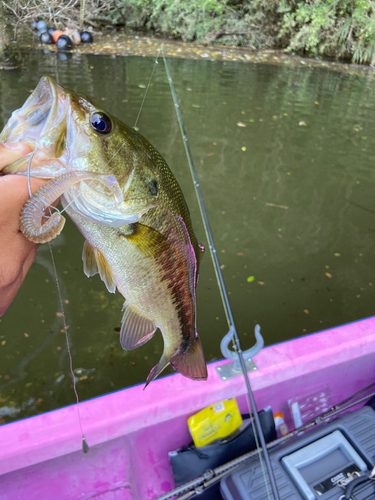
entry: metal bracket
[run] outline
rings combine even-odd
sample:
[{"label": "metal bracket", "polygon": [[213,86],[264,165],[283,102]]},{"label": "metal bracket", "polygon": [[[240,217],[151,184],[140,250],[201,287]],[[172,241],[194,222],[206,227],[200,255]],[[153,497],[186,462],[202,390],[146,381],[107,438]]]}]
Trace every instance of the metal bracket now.
[{"label": "metal bracket", "polygon": [[[237,353],[229,349],[229,344],[233,336],[234,327],[231,326],[230,330],[223,338],[220,345],[222,354],[228,359],[234,360],[231,362],[216,368],[221,380],[228,380],[242,374],[239,358]],[[251,348],[243,352],[243,357],[247,371],[254,371],[258,369],[251,358],[258,354],[265,344],[262,336],[260,333],[260,326],[256,324],[255,329],[256,344]]]}]

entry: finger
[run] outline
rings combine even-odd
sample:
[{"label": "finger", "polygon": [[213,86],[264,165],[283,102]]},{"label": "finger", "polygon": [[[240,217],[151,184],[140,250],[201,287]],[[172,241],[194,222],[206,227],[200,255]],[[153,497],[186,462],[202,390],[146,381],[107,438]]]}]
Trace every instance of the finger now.
[{"label": "finger", "polygon": [[0,144],[0,170],[8,165],[31,152],[31,149],[26,144],[19,142],[21,143],[6,143]]}]

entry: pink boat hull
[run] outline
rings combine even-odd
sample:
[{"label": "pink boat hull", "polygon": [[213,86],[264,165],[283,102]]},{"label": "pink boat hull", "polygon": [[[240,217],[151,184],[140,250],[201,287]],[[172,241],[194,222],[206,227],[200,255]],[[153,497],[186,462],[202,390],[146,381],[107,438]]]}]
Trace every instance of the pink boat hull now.
[{"label": "pink boat hull", "polygon": [[[0,500],[69,500],[94,498],[98,500],[148,500],[172,489],[174,484],[167,453],[190,442],[186,418],[208,405],[235,396],[241,409],[247,411],[244,379],[240,376],[223,382],[215,369],[228,361],[223,360],[208,365],[208,382],[194,382],[177,374],[156,380],[144,392],[143,384],[80,403],[82,426],[91,451],[83,455],[76,405],[66,407],[40,415],[0,426]],[[320,387],[329,386],[335,404],[375,381],[375,317],[366,319],[265,348],[253,359],[259,370],[249,373],[258,409],[271,405],[274,413],[285,410],[289,399]]]}]

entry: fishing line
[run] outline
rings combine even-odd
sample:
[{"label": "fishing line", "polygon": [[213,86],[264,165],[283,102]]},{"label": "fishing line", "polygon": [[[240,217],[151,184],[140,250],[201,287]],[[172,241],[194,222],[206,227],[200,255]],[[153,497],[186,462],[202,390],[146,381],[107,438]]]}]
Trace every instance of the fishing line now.
[{"label": "fishing line", "polygon": [[144,94],[140,109],[133,128],[135,129],[137,125],[146,97],[151,83],[156,66],[158,64],[158,60],[162,47],[160,47],[155,61],[153,67],[146,90]]},{"label": "fishing line", "polygon": [[62,313],[62,317],[67,348],[69,356],[70,364],[70,371],[72,376],[73,382],[73,387],[76,399],[76,404],[78,419],[82,437],[82,448],[84,453],[86,453],[90,450],[85,437],[82,426],[79,404],[79,399],[77,390],[76,385],[76,380],[73,368],[72,356],[71,353],[65,314],[62,297],[59,281],[57,276],[57,272],[51,243],[48,241],[49,245],[50,253],[55,276],[58,293],[59,300]]},{"label": "fishing line", "polygon": [[[216,276],[229,328],[232,328],[235,343],[241,367],[245,380],[249,401],[253,410],[254,419],[256,427],[261,444],[260,448],[256,437],[256,442],[259,455],[260,463],[262,463],[261,456],[261,449],[263,451],[265,461],[271,488],[275,500],[279,500],[279,495],[268,453],[256,406],[244,360],[230,305],[228,296],[222,275],[209,223],[202,196],[189,145],[182,118],[181,112],[173,82],[162,46],[163,59],[177,118],[192,179],[207,239],[209,243],[210,254],[213,262]],[[265,480],[268,496],[270,497],[268,489],[267,481]],[[253,435],[257,436],[256,431]]]}]

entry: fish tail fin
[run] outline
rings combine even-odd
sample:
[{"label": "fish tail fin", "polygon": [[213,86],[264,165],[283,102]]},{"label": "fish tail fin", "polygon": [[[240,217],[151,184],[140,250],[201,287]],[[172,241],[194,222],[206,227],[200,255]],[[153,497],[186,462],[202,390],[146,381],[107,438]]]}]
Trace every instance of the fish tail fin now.
[{"label": "fish tail fin", "polygon": [[198,335],[195,342],[189,349],[186,353],[182,354],[178,354],[172,359],[171,364],[174,369],[179,372],[184,376],[190,378],[194,380],[207,380],[207,370],[206,363],[201,343]]},{"label": "fish tail fin", "polygon": [[169,365],[170,361],[170,360],[163,352],[163,354],[158,364],[159,365],[154,366],[150,372],[147,378],[147,381],[145,386],[144,389]]}]

